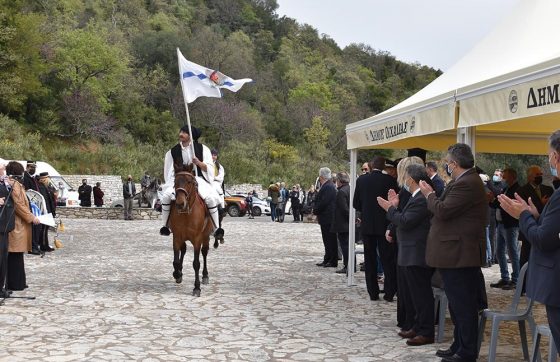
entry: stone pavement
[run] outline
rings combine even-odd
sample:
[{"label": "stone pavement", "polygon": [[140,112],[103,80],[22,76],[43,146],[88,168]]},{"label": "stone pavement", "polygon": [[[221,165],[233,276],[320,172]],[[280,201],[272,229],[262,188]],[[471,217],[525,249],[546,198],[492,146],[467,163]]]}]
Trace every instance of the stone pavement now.
[{"label": "stone pavement", "polygon": [[[250,221],[246,218],[225,218],[226,243],[215,250],[211,249],[208,259],[210,284],[202,286],[202,297],[191,297],[193,285],[192,250],[190,243],[185,259],[183,283],[177,285],[172,277],[172,239],[158,236],[159,222],[73,219],[64,220],[67,231],[59,235],[65,247],[48,254],[43,258],[26,254],[26,266],[29,288],[13,295],[36,296],[36,300],[8,299],[0,309],[0,361],[103,361],[107,360],[176,361],[440,361],[434,355],[435,349],[449,346],[452,325],[447,319],[445,343],[419,347],[409,347],[396,334],[396,303],[369,301],[362,273],[357,273],[357,286],[347,287],[343,276],[334,273],[334,268],[318,268],[314,264],[322,259],[322,245],[318,224],[272,223],[268,217],[263,216]],[[500,333],[498,361],[521,361],[522,356],[515,324],[505,324]],[[505,306],[513,292],[488,290],[491,309]],[[499,278],[499,268],[484,269],[488,284]],[[484,360],[488,353],[489,327],[479,360]],[[543,322],[543,308],[538,306],[538,319]]]}]

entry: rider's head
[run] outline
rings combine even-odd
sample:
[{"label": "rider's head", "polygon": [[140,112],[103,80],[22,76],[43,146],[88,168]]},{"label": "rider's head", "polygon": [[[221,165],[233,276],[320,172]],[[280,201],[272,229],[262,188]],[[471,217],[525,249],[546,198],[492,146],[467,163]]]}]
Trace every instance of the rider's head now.
[{"label": "rider's head", "polygon": [[[185,144],[185,145],[189,143],[191,139],[188,125],[183,125],[185,126],[182,126],[179,132],[179,139],[181,143]],[[194,141],[196,143],[201,135],[201,131],[195,127],[191,127]]]}]

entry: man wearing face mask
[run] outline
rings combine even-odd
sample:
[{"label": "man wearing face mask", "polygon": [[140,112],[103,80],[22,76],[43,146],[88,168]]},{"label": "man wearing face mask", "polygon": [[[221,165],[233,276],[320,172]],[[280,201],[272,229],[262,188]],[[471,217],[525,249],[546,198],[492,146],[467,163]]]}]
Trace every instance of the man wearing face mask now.
[{"label": "man wearing face mask", "polygon": [[[502,194],[498,197],[501,207],[514,218],[519,219],[519,229],[525,236],[525,240],[532,245],[530,252],[530,262],[528,267],[526,284],[527,294],[529,298],[545,305],[550,329],[556,346],[560,346],[560,290],[557,286],[560,282],[560,244],[559,240],[560,226],[560,192],[555,191],[548,202],[540,212],[535,205],[536,199],[530,198],[529,202],[525,202],[518,194],[514,200]],[[549,163],[553,176],[557,175],[560,168],[560,130],[556,130],[549,138]]]},{"label": "man wearing face mask", "polygon": [[132,179],[132,175],[128,175],[127,181],[123,183],[123,187],[124,209],[124,220],[133,220],[132,212],[133,202],[133,198],[136,193],[135,184]]},{"label": "man wearing face mask", "polygon": [[[548,201],[554,190],[550,186],[542,185],[543,177],[543,172],[540,166],[533,165],[528,168],[527,173],[527,184],[519,188],[517,192],[520,197],[527,203],[530,197],[532,201],[539,213],[541,213]],[[529,259],[531,245],[520,229],[519,238],[522,242],[520,256],[520,266],[523,266]]]},{"label": "man wearing face mask", "polygon": [[82,179],[82,184],[78,189],[80,204],[81,207],[91,207],[91,200],[92,188],[91,186],[87,184],[87,179]]},{"label": "man wearing face mask", "polygon": [[459,361],[467,362],[476,361],[478,354],[477,342],[478,336],[478,311],[485,306],[483,302],[486,296],[482,288],[483,278],[481,270],[486,253],[486,232],[488,204],[484,186],[474,167],[474,156],[470,147],[466,144],[458,143],[449,147],[446,156],[446,171],[452,179],[438,199],[435,192],[429,184],[424,181],[419,182],[421,192],[426,197],[428,210],[433,214],[426,247],[426,262],[428,266],[438,268],[443,280],[445,292],[448,298],[450,312],[454,325],[454,336],[452,345],[448,349],[436,351],[436,355],[444,362]]}]

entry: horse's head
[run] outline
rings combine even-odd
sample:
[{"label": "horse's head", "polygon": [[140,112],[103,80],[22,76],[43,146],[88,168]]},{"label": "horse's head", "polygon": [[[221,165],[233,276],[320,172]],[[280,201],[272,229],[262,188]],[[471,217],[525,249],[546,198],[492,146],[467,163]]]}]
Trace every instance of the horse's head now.
[{"label": "horse's head", "polygon": [[189,212],[190,206],[190,201],[194,199],[198,192],[198,185],[195,177],[193,174],[193,165],[191,164],[189,165],[175,165],[175,175],[174,186],[176,198],[175,202],[178,209],[184,212]]}]

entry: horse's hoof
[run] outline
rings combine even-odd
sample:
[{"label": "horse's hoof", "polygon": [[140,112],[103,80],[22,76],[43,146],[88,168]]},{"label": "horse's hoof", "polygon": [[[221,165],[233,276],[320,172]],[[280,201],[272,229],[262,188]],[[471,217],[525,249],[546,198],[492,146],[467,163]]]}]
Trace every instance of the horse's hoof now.
[{"label": "horse's hoof", "polygon": [[178,277],[180,278],[176,278],[175,280],[177,284],[183,283],[182,282],[182,277]]},{"label": "horse's hoof", "polygon": [[221,238],[220,239],[220,243],[223,244],[225,243],[225,241],[223,237]]},{"label": "horse's hoof", "polygon": [[202,280],[202,284],[209,284],[209,277],[203,277]]},{"label": "horse's hoof", "polygon": [[219,243],[218,239],[215,239],[215,241],[213,245],[214,249],[217,249],[219,245]]},{"label": "horse's hoof", "polygon": [[200,297],[201,292],[200,289],[194,289],[192,293],[192,295],[196,297]]}]

